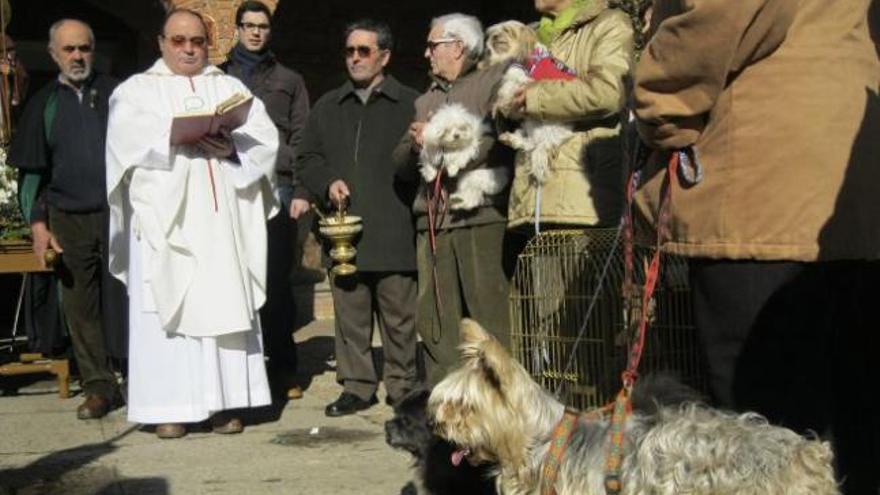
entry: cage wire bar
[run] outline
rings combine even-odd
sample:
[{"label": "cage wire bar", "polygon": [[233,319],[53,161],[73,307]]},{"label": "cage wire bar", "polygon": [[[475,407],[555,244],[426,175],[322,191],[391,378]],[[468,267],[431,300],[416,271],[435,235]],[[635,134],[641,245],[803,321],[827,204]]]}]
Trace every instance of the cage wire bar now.
[{"label": "cage wire bar", "polygon": [[[624,277],[624,259],[621,239],[617,240],[617,229],[550,230],[531,239],[518,259],[511,291],[512,352],[534,379],[550,392],[559,391],[559,399],[567,405],[582,410],[599,407],[613,400],[621,385],[621,374],[625,368],[628,347],[625,308],[622,292]],[[700,351],[692,316],[687,262],[683,257],[663,254],[660,275],[651,306],[651,318],[640,373],[667,372],[699,390],[706,391],[703,355]],[[634,249],[635,281],[640,287],[644,284],[645,268],[652,253],[650,248],[636,245]],[[594,296],[596,301],[582,339],[575,350],[574,345]],[[576,354],[569,370],[564,369],[573,350]],[[611,256],[604,281],[600,274]]]}]

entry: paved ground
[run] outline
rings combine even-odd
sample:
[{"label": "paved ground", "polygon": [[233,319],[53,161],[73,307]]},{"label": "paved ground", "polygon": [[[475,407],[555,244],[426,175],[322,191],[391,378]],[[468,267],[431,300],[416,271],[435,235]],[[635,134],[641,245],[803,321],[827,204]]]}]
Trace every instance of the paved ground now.
[{"label": "paved ground", "polygon": [[59,400],[52,381],[30,382],[17,393],[0,397],[0,495],[49,494],[260,494],[264,493],[398,495],[409,480],[409,455],[389,449],[384,442],[383,422],[391,416],[391,410],[382,403],[358,415],[341,418],[326,418],[322,408],[339,395],[340,387],[334,382],[334,373],[327,361],[332,351],[332,332],[329,321],[313,322],[297,332],[304,380],[308,383],[304,398],[257,411],[247,419],[249,424],[243,435],[223,436],[201,431],[179,440],[160,440],[126,421],[125,409],[117,410],[102,420],[78,421],[74,412],[82,397]]}]

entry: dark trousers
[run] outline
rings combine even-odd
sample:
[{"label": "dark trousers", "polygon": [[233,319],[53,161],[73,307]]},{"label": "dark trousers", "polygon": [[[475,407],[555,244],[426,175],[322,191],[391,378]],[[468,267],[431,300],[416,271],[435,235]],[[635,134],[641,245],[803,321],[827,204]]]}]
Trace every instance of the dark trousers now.
[{"label": "dark trousers", "polygon": [[880,280],[880,262],[832,262],[814,263],[695,260],[691,264],[694,315],[708,362],[711,390],[717,405],[738,410],[754,410],[767,416],[771,422],[784,425],[803,433],[809,431],[831,435],[845,494],[877,494],[880,487],[880,413],[875,394],[880,382],[880,330],[873,310],[878,304],[876,286]]},{"label": "dark trousers", "polygon": [[[436,233],[436,257],[432,255],[429,232],[420,232],[417,237],[418,275],[418,318],[417,327],[426,351],[425,360],[428,385],[434,386],[460,362],[459,331],[461,319],[465,317],[473,318],[506,347],[510,344],[509,286],[515,263],[515,247],[508,240],[509,236],[504,223],[492,224],[443,230]],[[434,295],[440,293],[440,301]]]},{"label": "dark trousers", "polygon": [[267,299],[260,311],[260,315],[265,355],[269,357],[269,362],[274,371],[292,375],[297,371],[297,349],[293,338],[294,310],[294,302],[291,289],[290,278],[296,241],[296,231],[285,209],[267,222]]},{"label": "dark trousers", "polygon": [[415,309],[417,286],[414,273],[376,272],[358,272],[353,275],[340,277],[331,275],[331,285],[334,304],[336,329],[335,336],[335,349],[337,361],[337,380],[344,385],[345,391],[367,400],[377,391],[378,379],[372,356],[371,341],[373,325],[373,314],[377,315],[382,341],[384,361],[383,378],[389,398],[393,401],[399,399],[415,386],[417,379],[416,356]]},{"label": "dark trousers", "polygon": [[71,213],[52,208],[49,212],[49,226],[63,250],[60,262],[56,269],[62,288],[62,307],[70,332],[74,355],[80,372],[84,393],[98,395],[111,399],[117,392],[115,377],[108,363],[105,330],[102,320],[102,294],[107,263],[107,242],[105,232],[108,220],[106,212],[84,213]]}]

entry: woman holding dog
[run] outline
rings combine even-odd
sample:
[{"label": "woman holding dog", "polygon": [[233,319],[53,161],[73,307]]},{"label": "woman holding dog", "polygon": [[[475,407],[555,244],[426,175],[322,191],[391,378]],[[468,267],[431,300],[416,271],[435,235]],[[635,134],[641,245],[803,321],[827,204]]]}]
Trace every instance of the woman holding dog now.
[{"label": "woman holding dog", "polygon": [[621,113],[625,109],[626,79],[630,71],[633,57],[633,30],[628,16],[620,10],[609,8],[605,0],[535,0],[535,8],[542,16],[536,27],[537,41],[545,46],[551,55],[573,70],[578,77],[568,80],[546,80],[534,82],[518,95],[520,113],[525,117],[543,121],[565,123],[573,126],[576,133],[560,146],[549,162],[549,169],[543,182],[532,176],[528,152],[517,153],[515,174],[510,197],[508,224],[510,228],[527,228],[534,225],[536,231],[541,231],[541,224],[564,226],[614,226],[619,221],[623,207],[625,171],[622,166],[621,139]]}]

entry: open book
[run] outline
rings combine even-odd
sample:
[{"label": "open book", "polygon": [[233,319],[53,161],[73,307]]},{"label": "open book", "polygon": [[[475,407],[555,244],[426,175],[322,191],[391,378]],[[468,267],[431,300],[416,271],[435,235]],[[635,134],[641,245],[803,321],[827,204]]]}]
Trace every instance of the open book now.
[{"label": "open book", "polygon": [[218,134],[221,127],[231,131],[243,125],[247,119],[253,100],[253,96],[246,96],[241,93],[236,93],[231,96],[216,106],[214,112],[202,112],[179,114],[173,118],[170,137],[170,145],[193,144],[206,135]]}]

